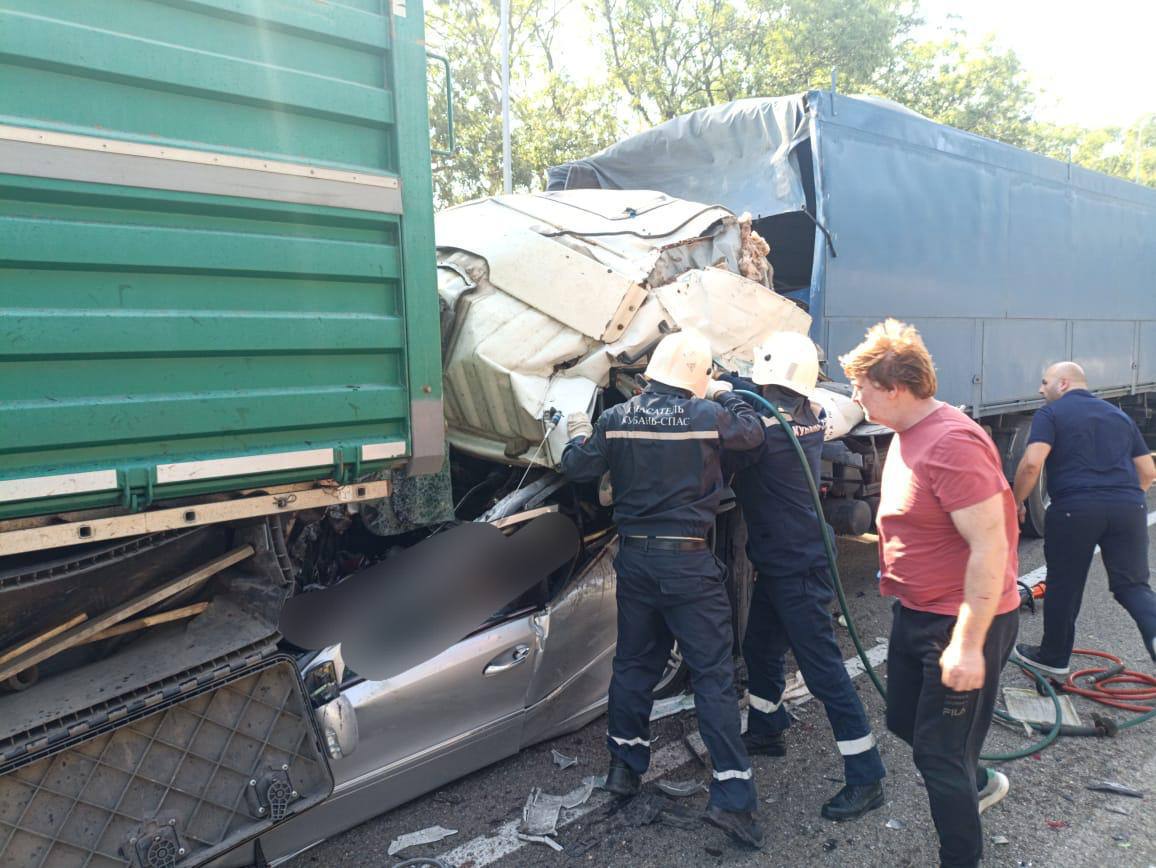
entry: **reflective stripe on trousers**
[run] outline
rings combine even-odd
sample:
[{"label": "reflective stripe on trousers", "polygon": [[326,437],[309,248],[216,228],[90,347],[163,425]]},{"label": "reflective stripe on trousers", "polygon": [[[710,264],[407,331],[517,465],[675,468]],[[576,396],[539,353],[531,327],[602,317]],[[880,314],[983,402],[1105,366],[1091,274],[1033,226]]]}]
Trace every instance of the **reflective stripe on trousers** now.
[{"label": "reflective stripe on trousers", "polygon": [[750,707],[764,714],[772,714],[778,710],[782,704],[781,698],[777,701],[771,701],[758,696],[752,693],[748,693],[748,698]]}]

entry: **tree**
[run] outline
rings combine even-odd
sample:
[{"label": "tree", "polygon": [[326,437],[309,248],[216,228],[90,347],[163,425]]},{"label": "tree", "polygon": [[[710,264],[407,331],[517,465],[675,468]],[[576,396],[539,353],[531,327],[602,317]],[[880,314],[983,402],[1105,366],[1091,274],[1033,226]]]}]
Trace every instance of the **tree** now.
[{"label": "tree", "polygon": [[1085,128],[1072,125],[1064,126],[1042,123],[1034,123],[1031,141],[1027,145],[1031,150],[1062,160],[1070,160],[1077,165],[1156,188],[1156,113],[1140,117],[1132,127]]},{"label": "tree", "polygon": [[[554,67],[554,43],[560,16],[566,10],[566,0],[511,0],[510,40],[512,143],[512,172],[515,189],[533,189],[547,165],[586,155],[613,142],[619,136],[614,95],[606,90],[577,85]],[[445,206],[472,198],[501,192],[501,81],[498,0],[437,0],[427,8],[427,28],[433,41],[450,56],[454,72],[454,98],[456,154],[434,159],[435,203]],[[440,81],[431,76],[430,95],[433,140],[444,148],[446,100]]]},{"label": "tree", "polygon": [[[546,167],[598,151],[638,125],[651,126],[698,108],[752,96],[780,95],[827,87],[835,69],[840,92],[867,92],[892,99],[934,120],[1014,145],[1131,179],[1139,163],[1141,181],[1156,186],[1156,119],[1128,129],[1063,127],[1035,121],[1040,95],[1014,52],[1000,49],[991,38],[975,43],[958,27],[934,42],[915,39],[919,0],[511,0],[512,167],[515,190],[538,189]],[[426,11],[429,35],[452,59],[455,75],[456,155],[435,160],[435,193],[439,206],[501,191],[500,53],[498,43],[498,0],[433,0]],[[558,62],[562,18],[578,11],[583,2],[606,63],[606,83],[580,83],[569,77]],[[435,76],[430,75],[434,140],[444,144],[445,97]]]},{"label": "tree", "polygon": [[858,89],[893,55],[895,41],[918,22],[906,0],[697,0],[687,3],[676,0],[596,0],[591,12],[598,17],[612,79],[626,91],[632,109],[648,126],[708,105],[751,96],[786,94],[829,85],[831,71],[837,69],[843,89]]},{"label": "tree", "polygon": [[1000,51],[989,36],[977,46],[967,46],[962,31],[956,30],[949,39],[936,42],[905,41],[897,49],[888,65],[876,74],[868,89],[939,122],[1020,147],[1028,147],[1033,141],[1033,116],[1037,94],[1013,51]]}]

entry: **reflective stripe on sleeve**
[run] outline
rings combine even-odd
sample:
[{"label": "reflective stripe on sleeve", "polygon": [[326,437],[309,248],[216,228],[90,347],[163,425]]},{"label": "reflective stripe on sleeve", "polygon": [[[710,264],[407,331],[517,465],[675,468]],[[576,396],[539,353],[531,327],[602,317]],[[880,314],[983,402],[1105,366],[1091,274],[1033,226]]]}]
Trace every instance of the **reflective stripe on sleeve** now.
[{"label": "reflective stripe on sleeve", "polygon": [[752,770],[748,768],[746,771],[733,770],[723,771],[713,771],[713,776],[715,780],[724,781],[735,779],[746,780],[751,780],[753,776]]},{"label": "reflective stripe on sleeve", "polygon": [[677,441],[682,440],[719,440],[719,431],[655,432],[634,430],[622,431],[613,430],[604,432],[606,439],[631,439]]},{"label": "reflective stripe on sleeve", "polygon": [[876,746],[876,742],[873,734],[869,734],[858,739],[837,741],[837,746],[841,755],[846,756],[851,756],[866,752]]},{"label": "reflective stripe on sleeve", "polygon": [[752,692],[748,694],[750,707],[760,712],[767,714],[771,714],[777,711],[782,705],[782,699],[774,702],[755,695]]}]

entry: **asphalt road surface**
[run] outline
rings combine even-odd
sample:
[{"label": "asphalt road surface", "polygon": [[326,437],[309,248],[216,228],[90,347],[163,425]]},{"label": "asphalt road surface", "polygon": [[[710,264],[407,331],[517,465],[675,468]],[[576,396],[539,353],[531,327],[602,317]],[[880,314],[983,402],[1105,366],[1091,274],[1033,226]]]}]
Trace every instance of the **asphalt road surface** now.
[{"label": "asphalt road surface", "polygon": [[[937,864],[937,844],[924,790],[905,745],[885,730],[882,702],[867,678],[860,674],[854,681],[869,712],[888,772],[885,806],[856,821],[836,825],[819,817],[821,803],[842,786],[841,765],[821,704],[813,700],[795,708],[786,758],[754,758],[768,846],[757,854],[735,848],[722,833],[692,818],[705,807],[705,794],[675,801],[691,822],[638,825],[643,810],[616,810],[609,796],[600,790],[580,808],[563,812],[557,838],[563,852],[517,839],[516,826],[531,788],[561,795],[574,789],[586,776],[606,773],[605,718],[599,718],[579,732],[537,746],[355,828],[292,860],[292,868],[389,866],[407,858],[439,856],[456,868],[527,866],[798,866],[925,866]],[[1155,866],[1156,854],[1156,720],[1111,739],[1063,739],[1040,754],[1000,765],[1012,782],[1009,797],[984,815],[985,866]],[[1120,656],[1130,668],[1156,674],[1133,623],[1109,594],[1102,562],[1094,559],[1078,627],[1077,646],[1105,650]],[[889,604],[875,590],[876,554],[873,539],[840,540],[840,565],[848,598],[866,648],[882,643],[890,624]],[[687,748],[685,736],[698,731],[691,711],[655,722],[651,781],[709,780],[709,774]],[[391,841],[401,835],[440,824],[458,833],[438,843],[413,847],[394,857],[386,855]],[[1006,752],[1032,743],[1024,733],[995,725],[984,752]],[[1025,576],[1043,565],[1042,541],[1025,539],[1020,545],[1020,573]],[[1107,779],[1148,792],[1143,800],[1086,790],[1088,782]],[[1042,628],[1041,614],[1021,615],[1020,641],[1038,641]],[[1010,664],[1003,675],[1003,686],[1030,687],[1029,680]],[[562,771],[552,763],[551,749],[579,758],[578,764]],[[1073,701],[1085,724],[1100,706],[1076,697]],[[838,629],[845,659],[855,656],[846,629]],[[1151,497],[1148,511],[1156,512],[1156,497]]]}]

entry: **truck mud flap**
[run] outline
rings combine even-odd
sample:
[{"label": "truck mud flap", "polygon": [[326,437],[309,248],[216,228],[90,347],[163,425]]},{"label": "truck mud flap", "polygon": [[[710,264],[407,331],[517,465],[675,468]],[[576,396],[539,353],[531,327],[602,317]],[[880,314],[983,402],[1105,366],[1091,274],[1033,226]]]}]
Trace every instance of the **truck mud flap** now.
[{"label": "truck mud flap", "polygon": [[67,747],[28,756],[23,763],[0,766],[0,866],[119,868],[189,868],[203,864],[324,800],[333,790],[333,777],[323,756],[311,710],[293,659],[280,655],[187,690],[176,682],[161,685],[149,707],[106,717],[84,740],[70,740]]}]

